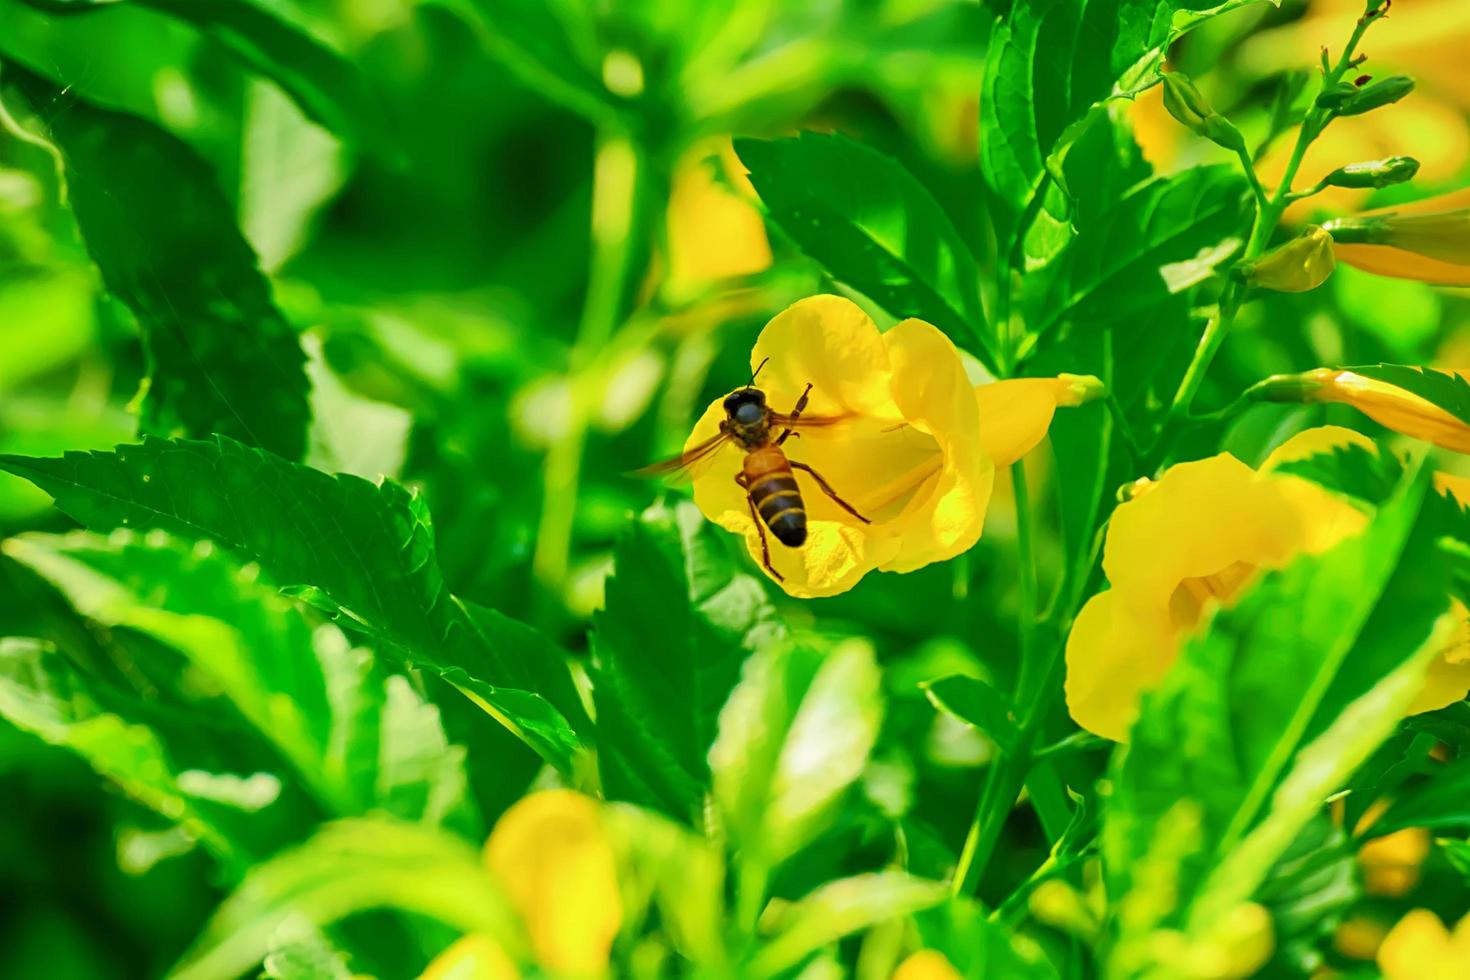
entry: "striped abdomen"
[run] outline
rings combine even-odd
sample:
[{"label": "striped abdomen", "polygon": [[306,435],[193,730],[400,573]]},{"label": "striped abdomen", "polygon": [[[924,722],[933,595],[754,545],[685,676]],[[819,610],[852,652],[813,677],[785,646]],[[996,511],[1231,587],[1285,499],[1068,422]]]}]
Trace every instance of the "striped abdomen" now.
[{"label": "striped abdomen", "polygon": [[793,471],[782,450],[772,446],[749,453],[744,460],[744,473],[749,494],[760,517],[780,542],[791,547],[797,547],[805,542],[807,535],[807,517]]}]

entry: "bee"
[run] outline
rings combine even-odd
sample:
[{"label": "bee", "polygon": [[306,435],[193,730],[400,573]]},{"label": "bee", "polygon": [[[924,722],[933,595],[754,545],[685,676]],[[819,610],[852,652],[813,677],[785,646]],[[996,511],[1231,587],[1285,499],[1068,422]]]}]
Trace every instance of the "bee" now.
[{"label": "bee", "polygon": [[824,494],[864,524],[872,523],[842,498],[813,467],[789,457],[782,446],[800,429],[830,427],[845,421],[846,416],[804,416],[813,385],[809,382],[790,413],[778,413],[768,406],[766,393],[755,386],[755,380],[766,361],[760,362],[749,384],[732,392],[722,401],[725,414],[717,434],[676,457],[636,471],[633,475],[651,477],[684,471],[710,457],[730,442],[745,452],[742,469],[733,478],[743,491],[760,539],[764,568],[780,582],[785,579],[771,564],[766,528],[785,546],[795,548],[802,546],[807,538],[807,514],[795,471],[804,471]]}]

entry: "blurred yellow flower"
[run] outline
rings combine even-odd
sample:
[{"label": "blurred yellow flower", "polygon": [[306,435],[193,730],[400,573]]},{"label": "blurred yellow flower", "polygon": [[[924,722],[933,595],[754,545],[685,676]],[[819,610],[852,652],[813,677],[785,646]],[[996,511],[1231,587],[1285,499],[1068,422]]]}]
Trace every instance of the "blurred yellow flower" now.
[{"label": "blurred yellow flower", "polygon": [[1333,946],[1339,953],[1348,958],[1360,960],[1370,960],[1374,958],[1388,931],[1384,924],[1373,918],[1359,915],[1346,918],[1336,929],[1333,936]]},{"label": "blurred yellow flower", "polygon": [[[994,467],[1016,460],[1042,439],[1055,409],[1096,395],[1101,385],[1092,378],[1026,379],[976,387],[969,382],[957,349],[940,330],[920,320],[907,319],[883,334],[856,303],[825,294],[801,300],[769,321],[754,346],[751,361],[771,409],[790,412],[809,383],[812,387],[805,415],[844,415],[845,422],[824,432],[808,431],[784,447],[793,459],[811,467],[868,522],[851,514],[803,476],[799,481],[807,518],[806,542],[795,549],[771,540],[770,557],[786,592],[797,597],[830,596],[850,589],[871,570],[906,572],[964,553],[979,539],[991,493]],[[696,468],[693,499],[708,519],[744,537],[753,559],[763,565],[760,533],[751,516],[745,490],[733,478],[741,470],[737,451],[725,448],[719,465]],[[723,399],[716,399],[694,426],[686,451],[716,435],[725,416]]]},{"label": "blurred yellow flower", "polygon": [[960,980],[961,975],[942,953],[932,950],[920,950],[907,957],[898,967],[893,974],[891,980]]},{"label": "blurred yellow flower", "polygon": [[[526,929],[535,962],[545,969],[568,976],[600,976],[606,972],[612,943],[622,923],[622,907],[613,849],[604,831],[598,801],[569,790],[547,790],[520,799],[498,821],[485,846],[485,864],[503,888]],[[496,942],[485,936],[466,936],[442,953],[423,974],[423,980],[499,980],[519,977],[519,971]]]},{"label": "blurred yellow flower", "polygon": [[761,214],[754,205],[755,192],[727,137],[704,143],[689,152],[676,169],[667,212],[669,277],[676,291],[689,292],[724,280],[761,273],[771,265],[772,257]]},{"label": "blurred yellow flower", "polygon": [[1390,932],[1378,949],[1377,961],[1385,980],[1470,980],[1470,916],[1461,919],[1452,934],[1432,911],[1417,909],[1406,914]]},{"label": "blurred yellow flower", "polygon": [[1299,374],[1274,376],[1258,386],[1260,396],[1265,400],[1339,403],[1351,406],[1389,429],[1459,453],[1470,453],[1470,426],[1439,406],[1394,384],[1350,371],[1330,368],[1320,368]]},{"label": "blurred yellow flower", "polygon": [[[1278,448],[1257,472],[1227,453],[1171,467],[1158,481],[1145,484],[1113,513],[1106,539],[1103,563],[1111,588],[1092,597],[1079,613],[1067,642],[1066,694],[1070,712],[1079,725],[1099,735],[1121,741],[1136,714],[1141,694],[1158,683],[1172,664],[1184,639],[1196,628],[1209,602],[1232,603],[1262,571],[1280,569],[1302,554],[1320,554],[1364,527],[1368,517],[1345,501],[1305,479],[1272,472],[1280,464],[1348,443],[1373,444],[1360,434],[1336,427],[1322,427],[1301,433]],[[1465,696],[1470,674],[1456,669],[1447,675],[1432,670],[1414,710],[1438,707]]]},{"label": "blurred yellow flower", "polygon": [[1335,253],[1341,261],[1372,273],[1448,286],[1470,286],[1470,188],[1391,209],[1381,209],[1330,221],[1324,226],[1333,237]]}]

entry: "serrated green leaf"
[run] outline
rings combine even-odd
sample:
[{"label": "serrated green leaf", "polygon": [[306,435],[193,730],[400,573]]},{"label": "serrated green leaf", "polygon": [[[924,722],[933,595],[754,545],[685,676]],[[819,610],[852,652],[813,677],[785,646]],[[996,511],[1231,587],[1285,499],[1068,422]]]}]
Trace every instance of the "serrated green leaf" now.
[{"label": "serrated green leaf", "polygon": [[474,848],[457,837],[424,826],[381,819],[360,818],[329,824],[305,843],[255,867],[238,889],[219,907],[195,945],[171,974],[177,980],[232,980],[262,960],[282,926],[301,920],[321,929],[356,912],[385,907],[416,913],[438,920],[464,931],[490,934],[514,956],[524,943],[505,899]]},{"label": "serrated green leaf", "polygon": [[1347,444],[1300,459],[1281,463],[1274,472],[1302,477],[1350,498],[1369,509],[1387,500],[1401,480],[1403,467],[1395,455],[1356,444]]},{"label": "serrated green leaf", "polygon": [[106,539],[80,532],[64,536],[28,535],[5,542],[4,551],[44,576],[90,619],[109,628],[125,628],[144,633],[177,650],[227,697],[263,738],[275,745],[327,811],[345,817],[380,809],[400,818],[438,823],[450,818],[476,833],[480,824],[466,798],[463,747],[448,745],[435,707],[423,701],[402,676],[384,676],[363,652],[351,650],[338,630],[314,631],[299,609],[249,567],[244,569],[219,550],[185,543],[156,530],[144,541],[122,531]]},{"label": "serrated green leaf", "polygon": [[772,140],[737,139],[735,147],[773,221],[836,278],[862,292],[897,317],[916,317],[932,323],[994,371],[993,340],[985,323],[974,258],[945,213],[927,190],[895,159],[841,136],[806,132],[795,138]]},{"label": "serrated green leaf", "polygon": [[850,934],[884,922],[905,917],[940,904],[949,898],[949,888],[942,883],[916,878],[901,872],[890,871],[858,875],[828,882],[782,911],[776,934],[766,941],[754,956],[747,968],[751,977],[771,977],[798,966],[808,956]]},{"label": "serrated green leaf", "polygon": [[604,609],[595,615],[592,640],[600,767],[607,796],[654,807],[684,822],[697,822],[710,783],[707,756],[716,736],[716,720],[738,677],[740,664],[750,653],[778,640],[784,633],[758,581],[738,570],[718,534],[689,503],[654,506],[629,525],[614,549],[615,573],[606,581]]},{"label": "serrated green leaf", "polygon": [[981,109],[981,167],[991,202],[998,242],[1012,242],[1052,163],[1076,136],[1085,117],[1108,96],[1154,81],[1167,44],[1214,15],[1245,5],[1251,0],[1017,0],[995,29],[988,54]]},{"label": "serrated green leaf", "polygon": [[1165,922],[1179,922],[1195,935],[1254,893],[1297,834],[1395,726],[1422,681],[1423,672],[1447,636],[1448,581],[1444,562],[1436,559],[1432,523],[1419,519],[1429,477],[1422,469],[1405,482],[1364,532],[1320,556],[1302,558],[1283,571],[1267,577],[1188,644],[1161,687],[1146,698],[1128,750],[1114,767],[1115,792],[1102,839],[1110,889],[1119,896],[1123,933],[1116,966],[1125,973],[1149,957],[1146,935]]},{"label": "serrated green leaf", "polygon": [[[1046,270],[1027,276],[1023,293],[1028,329],[1043,334],[1064,318],[1108,322],[1135,316],[1171,295],[1195,285],[1243,243],[1238,239],[1246,213],[1246,185],[1230,166],[1197,167],[1172,176],[1153,178],[1098,206],[1096,215],[1079,209],[1075,235]],[[1169,274],[1170,265],[1189,264],[1190,274]]]},{"label": "serrated green leaf", "polygon": [[1019,735],[1010,700],[982,679],[971,676],[957,674],[938,679],[923,685],[925,693],[935,707],[990,736],[1003,750],[1012,747]]},{"label": "serrated green leaf", "polygon": [[[383,107],[362,71],[317,36],[306,23],[294,19],[291,6],[251,0],[135,0],[138,4],[189,23],[213,37],[249,67],[278,85],[309,117],[349,143],[370,149],[391,160],[399,157]],[[59,15],[85,15],[109,9],[117,0],[21,0],[36,9]]]},{"label": "serrated green leaf", "polygon": [[101,109],[71,97],[36,76],[11,72],[38,111],[46,114],[51,135],[65,156],[70,203],[86,245],[109,290],[131,308],[142,328],[150,371],[139,427],[147,433],[201,437],[220,432],[295,460],[304,453],[309,416],[304,356],[296,333],[280,314],[254,254],[235,225],[232,210],[205,163],[183,141],[136,117]]},{"label": "serrated green leaf", "polygon": [[864,641],[850,640],[829,651],[795,644],[765,649],[746,660],[739,683],[719,715],[718,735],[709,755],[714,794],[733,842],[751,866],[775,866],[825,830],[846,789],[860,776],[876,738],[881,716],[881,678],[871,649]]},{"label": "serrated green leaf", "polygon": [[576,697],[564,663],[547,661],[544,651],[513,636],[502,619],[468,608],[448,593],[435,560],[432,526],[422,500],[391,480],[376,485],[352,476],[331,476],[219,436],[211,441],[145,439],[141,445],[120,447],[114,452],[70,453],[57,460],[0,455],[0,468],[30,480],[52,495],[61,509],[93,531],[158,529],[194,540],[213,540],[243,558],[258,562],[277,584],[319,589],[318,599],[349,628],[370,636],[404,663],[441,676],[487,709],[553,764],[568,771],[581,742],[549,698],[571,706]]},{"label": "serrated green leaf", "polygon": [[1426,827],[1432,830],[1470,830],[1470,759],[1461,759],[1444,767],[1437,767],[1429,771],[1430,778],[1411,790],[1401,793],[1388,810],[1368,827],[1364,837],[1376,837],[1410,827]]}]

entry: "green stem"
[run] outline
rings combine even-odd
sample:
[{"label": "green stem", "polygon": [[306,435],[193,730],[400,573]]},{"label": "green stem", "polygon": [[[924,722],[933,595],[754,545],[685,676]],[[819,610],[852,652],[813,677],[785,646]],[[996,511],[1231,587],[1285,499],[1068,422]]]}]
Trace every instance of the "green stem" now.
[{"label": "green stem", "polygon": [[599,352],[603,351],[622,319],[624,304],[640,251],[635,234],[643,225],[639,212],[645,196],[639,191],[646,162],[630,139],[619,134],[604,133],[599,141],[593,177],[591,225],[592,251],[587,292],[577,334],[569,359],[570,408],[566,428],[550,447],[545,465],[543,503],[533,562],[534,577],[549,590],[559,590],[565,581],[569,562],[582,457],[589,421],[598,401],[601,387],[591,372]]},{"label": "green stem", "polygon": [[[1244,299],[1246,285],[1231,279],[1222,293],[1217,312],[1208,324],[1172,402],[1162,430],[1148,456],[1151,469],[1161,462],[1190,407],[1207,371],[1235,320]],[[1274,192],[1268,200],[1262,191],[1249,156],[1241,153],[1242,164],[1256,194],[1257,210],[1242,260],[1247,262],[1260,256],[1265,250],[1287,206],[1293,199],[1292,185],[1310,146],[1332,120],[1332,112],[1314,106],[1303,121],[1286,168]],[[1367,28],[1378,16],[1365,14],[1358,22],[1336,65],[1324,76],[1323,89],[1329,88],[1339,82],[1352,65],[1354,53]]]},{"label": "green stem", "polygon": [[[1002,758],[989,767],[952,883],[953,894],[971,894],[977,887],[996,844],[1005,819],[1024,783],[1030,760],[1030,745],[1036,735],[1024,727],[1024,715],[1021,736]],[[1036,571],[1033,552],[1034,521],[1023,459],[1010,466],[1017,518],[1020,661],[1020,675],[1017,682],[1017,694],[1026,691],[1033,666],[1030,655],[1036,624]]]}]

